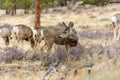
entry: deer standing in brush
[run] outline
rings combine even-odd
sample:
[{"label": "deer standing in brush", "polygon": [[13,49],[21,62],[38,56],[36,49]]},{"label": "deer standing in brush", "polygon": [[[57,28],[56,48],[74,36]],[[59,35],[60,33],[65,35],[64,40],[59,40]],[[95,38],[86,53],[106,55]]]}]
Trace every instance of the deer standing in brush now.
[{"label": "deer standing in brush", "polygon": [[18,43],[21,39],[21,41],[24,40],[29,41],[31,43],[31,47],[34,47],[33,32],[32,29],[29,27],[25,25],[22,24],[16,25],[13,27],[13,32]]},{"label": "deer standing in brush", "polygon": [[10,25],[4,25],[0,27],[0,36],[5,40],[5,44],[8,46],[10,42],[11,30],[9,26]]},{"label": "deer standing in brush", "polygon": [[59,25],[46,27],[41,27],[41,29],[36,29],[32,32],[35,34],[33,34],[35,42],[39,40],[36,39],[39,39],[40,43],[43,38],[45,42],[45,45],[42,47],[47,46],[48,47],[47,51],[49,52],[47,53],[51,53],[51,51],[53,44],[64,45],[66,46],[64,47],[66,47],[68,54],[71,49],[71,47],[73,47],[77,45],[78,41],[78,36],[76,31],[77,30],[73,29],[74,24],[72,23],[74,22],[70,22],[68,26],[63,22],[62,26]]},{"label": "deer standing in brush", "polygon": [[[114,31],[114,40],[119,40],[120,36],[120,25],[119,21],[120,21],[118,17],[118,15],[111,17],[112,24],[113,24],[114,29],[113,33]],[[120,18],[120,15],[119,16]]]}]

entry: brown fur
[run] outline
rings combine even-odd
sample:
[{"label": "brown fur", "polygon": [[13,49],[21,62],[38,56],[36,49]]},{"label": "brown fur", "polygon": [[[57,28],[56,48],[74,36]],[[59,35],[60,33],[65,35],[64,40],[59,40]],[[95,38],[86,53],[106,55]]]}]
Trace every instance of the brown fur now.
[{"label": "brown fur", "polygon": [[[70,49],[67,48],[69,48],[77,45],[78,39],[78,38],[77,34],[73,32],[73,31],[68,33],[66,36],[66,37],[63,38],[59,36],[62,34],[65,34],[63,32],[68,30],[66,29],[70,29],[69,25],[67,28],[65,24],[65,27],[55,26],[51,26],[44,28],[46,27],[41,27],[41,29],[39,29],[37,29],[38,33],[40,33],[40,30],[42,29],[43,30],[44,34],[45,45],[44,46],[48,45],[47,46],[48,48],[48,52],[51,53],[52,46],[54,43],[60,45],[65,45],[68,52],[69,52]],[[74,43],[75,41],[75,45]]]},{"label": "brown fur", "polygon": [[33,34],[32,29],[29,27],[25,25],[21,24],[15,26],[15,28],[16,26],[19,31],[17,32],[19,33],[15,32],[14,31],[15,37],[19,43],[20,40],[24,40],[32,42],[31,43],[31,47],[34,47]]},{"label": "brown fur", "polygon": [[10,42],[11,31],[10,28],[9,28],[5,26],[1,26],[0,29],[1,30],[0,35],[5,41],[5,44],[8,46]]}]

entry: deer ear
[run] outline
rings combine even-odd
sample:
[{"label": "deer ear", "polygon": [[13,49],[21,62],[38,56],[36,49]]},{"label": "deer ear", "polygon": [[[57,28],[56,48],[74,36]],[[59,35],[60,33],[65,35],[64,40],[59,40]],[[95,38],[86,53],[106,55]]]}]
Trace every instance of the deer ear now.
[{"label": "deer ear", "polygon": [[62,22],[65,28],[67,28],[67,24],[66,26],[65,22]]},{"label": "deer ear", "polygon": [[69,26],[71,29],[74,25],[74,23],[72,22],[71,23],[70,21]]}]

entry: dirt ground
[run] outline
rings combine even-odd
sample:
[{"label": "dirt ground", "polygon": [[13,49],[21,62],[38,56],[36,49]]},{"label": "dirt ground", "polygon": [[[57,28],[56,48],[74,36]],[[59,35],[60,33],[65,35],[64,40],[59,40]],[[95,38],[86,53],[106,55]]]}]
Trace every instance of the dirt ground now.
[{"label": "dirt ground", "polygon": [[[44,13],[44,11],[41,15],[41,24],[42,26],[55,25],[60,22],[64,22],[68,23],[73,20],[75,26],[73,27],[78,31],[79,37],[79,43],[86,49],[88,49],[88,53],[90,53],[93,49],[94,54],[93,55],[94,58],[92,62],[94,63],[94,64],[91,70],[91,74],[88,74],[88,68],[86,67],[82,68],[78,68],[76,72],[75,73],[74,69],[76,66],[80,66],[88,62],[89,62],[89,57],[86,56],[84,59],[75,62],[71,61],[71,64],[67,62],[63,63],[65,64],[60,64],[56,69],[55,67],[55,72],[52,72],[45,77],[45,80],[120,80],[120,73],[119,50],[119,41],[114,43],[113,38],[113,29],[112,24],[110,20],[111,16],[115,15],[116,14],[120,14],[120,4],[109,4],[109,5],[102,7],[98,7],[87,5],[83,6],[77,5],[70,10],[65,7],[61,8],[55,8],[56,10],[51,9],[53,8],[48,9],[48,13]],[[46,68],[41,66],[42,65],[41,61],[22,60],[20,61],[14,61],[11,63],[0,62],[0,80],[42,80],[42,78],[46,70]],[[13,16],[3,14],[6,12],[4,10],[0,10],[0,25],[2,25],[6,23],[13,25],[13,26],[17,24],[24,24],[30,26],[33,30],[34,22],[34,14],[23,14],[23,10],[17,10],[17,15]],[[104,53],[107,53],[106,48],[108,49],[110,54],[113,55],[111,59],[105,54],[102,55],[102,59],[98,60],[99,56],[97,53],[104,51]],[[26,51],[30,49],[29,43],[25,42],[24,42],[18,45],[22,48]],[[1,38],[0,41],[0,48],[2,49],[6,47],[3,40]],[[11,47],[18,44],[14,44],[14,41],[11,41],[11,45],[8,47]],[[114,65],[114,61],[117,57],[117,61]],[[82,52],[86,54],[87,51]]]}]

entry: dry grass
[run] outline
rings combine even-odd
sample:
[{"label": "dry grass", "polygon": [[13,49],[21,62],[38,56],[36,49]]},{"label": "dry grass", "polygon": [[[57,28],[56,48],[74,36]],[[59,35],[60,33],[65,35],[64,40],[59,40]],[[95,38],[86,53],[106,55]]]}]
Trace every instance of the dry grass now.
[{"label": "dry grass", "polygon": [[[51,25],[55,25],[59,22],[66,21],[64,22],[69,23],[71,21],[73,21],[75,25],[75,28],[79,31],[79,35],[80,39],[79,38],[80,45],[79,45],[71,51],[71,54],[77,58],[73,58],[74,60],[70,61],[72,63],[66,62],[64,61],[65,55],[63,56],[64,52],[66,54],[65,49],[64,51],[63,47],[58,47],[58,52],[56,51],[55,53],[59,53],[59,57],[58,55],[57,58],[53,56],[50,60],[54,62],[54,60],[60,60],[64,63],[60,63],[58,67],[57,66],[58,72],[51,74],[47,75],[46,80],[97,80],[119,80],[120,78],[120,68],[119,57],[115,57],[120,55],[119,54],[119,42],[115,43],[112,39],[113,37],[112,33],[113,33],[112,29],[113,29],[110,19],[110,17],[118,13],[120,13],[119,9],[120,5],[118,4],[111,4],[103,7],[87,6],[85,7],[81,6],[80,8],[74,7],[74,11],[72,10],[67,10],[67,8],[59,8],[62,9],[62,12],[52,12],[52,9],[49,9],[49,13],[43,14],[45,13],[42,13],[41,18],[41,25],[46,26]],[[11,41],[11,45],[8,47],[12,47],[18,45],[19,45],[20,49],[22,48],[25,52],[28,51],[28,57],[27,55],[28,60],[16,61],[11,62],[13,63],[7,63],[1,62],[0,65],[0,80],[40,80],[41,75],[45,72],[46,68],[43,68],[42,65],[41,61],[38,60],[32,61],[33,55],[34,52],[31,52],[31,49],[28,42],[22,41],[24,42],[15,44],[15,41]],[[13,16],[8,15],[4,15],[5,11],[1,10],[0,13],[0,25],[3,25],[4,23],[8,23],[12,25],[20,24],[24,24],[28,25],[32,28],[33,28],[34,22],[34,16],[35,15],[31,14],[24,15],[22,10],[18,11],[17,15]],[[94,64],[93,68],[92,66],[92,71],[90,75],[88,73],[88,68],[79,68],[76,74],[73,69],[77,66],[87,65],[85,64]],[[1,38],[0,40],[1,50],[2,50],[7,47],[6,46],[5,47],[4,42]],[[116,67],[114,64],[114,59],[117,58],[119,59],[116,62]],[[116,55],[111,58],[107,56],[114,55]],[[68,72],[66,75],[64,73]],[[79,61],[73,61],[75,60]],[[81,57],[82,54],[82,59]]]}]

